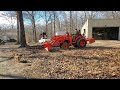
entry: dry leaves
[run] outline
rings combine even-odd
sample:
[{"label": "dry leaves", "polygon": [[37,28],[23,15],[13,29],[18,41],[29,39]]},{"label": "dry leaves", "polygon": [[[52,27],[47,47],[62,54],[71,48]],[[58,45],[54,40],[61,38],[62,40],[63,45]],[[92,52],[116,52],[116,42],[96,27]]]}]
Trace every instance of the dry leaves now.
[{"label": "dry leaves", "polygon": [[[28,63],[22,63],[20,64],[24,64],[20,72],[19,70],[17,71],[16,69],[16,72],[19,72],[19,75],[30,78],[56,79],[105,79],[120,78],[120,48],[116,47],[109,47],[99,46],[100,44],[104,44],[102,43],[98,43],[98,47],[96,44],[90,46],[90,45],[83,49],[77,49],[73,47],[72,47],[68,50],[56,50],[53,52],[48,52],[43,49],[18,49],[13,51],[16,55],[21,54],[22,54],[20,62],[21,61],[25,61]],[[14,63],[17,64],[19,68],[19,66],[18,62]]]}]

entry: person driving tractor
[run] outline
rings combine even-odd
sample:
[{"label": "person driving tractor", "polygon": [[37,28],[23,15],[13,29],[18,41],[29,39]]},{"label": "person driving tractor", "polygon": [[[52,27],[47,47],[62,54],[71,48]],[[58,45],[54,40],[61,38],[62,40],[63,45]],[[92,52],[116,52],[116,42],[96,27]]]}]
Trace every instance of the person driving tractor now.
[{"label": "person driving tractor", "polygon": [[73,36],[73,40],[74,42],[76,38],[80,35],[81,35],[81,34],[80,30],[75,29],[76,31],[75,35]]},{"label": "person driving tractor", "polygon": [[66,32],[66,35],[69,36],[69,32]]}]

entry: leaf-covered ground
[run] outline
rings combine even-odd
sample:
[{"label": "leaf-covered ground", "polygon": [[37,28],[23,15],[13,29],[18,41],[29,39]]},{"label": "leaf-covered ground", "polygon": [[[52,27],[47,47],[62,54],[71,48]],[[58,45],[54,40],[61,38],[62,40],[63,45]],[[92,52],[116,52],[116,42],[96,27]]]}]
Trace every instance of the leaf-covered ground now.
[{"label": "leaf-covered ground", "polygon": [[[120,41],[106,41],[100,40],[102,41],[97,41],[93,44],[87,45],[87,47],[83,49],[77,49],[71,46],[69,50],[64,50],[57,48],[56,50],[55,48],[53,52],[48,52],[41,48],[40,49],[20,48],[19,49],[17,45],[10,45],[0,46],[0,78],[24,78],[28,79],[32,78],[41,79],[113,79],[111,78],[119,79],[120,77]],[[20,62],[18,61],[19,59],[20,61]]]}]

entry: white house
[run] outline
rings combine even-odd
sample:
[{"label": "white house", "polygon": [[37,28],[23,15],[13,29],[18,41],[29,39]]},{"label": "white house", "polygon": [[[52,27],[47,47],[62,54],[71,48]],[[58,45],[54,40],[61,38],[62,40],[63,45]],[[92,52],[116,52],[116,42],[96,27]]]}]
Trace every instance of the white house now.
[{"label": "white house", "polygon": [[97,40],[120,40],[120,19],[88,19],[85,23],[81,29],[81,34],[85,33],[86,35],[86,37],[92,37],[96,39]]}]

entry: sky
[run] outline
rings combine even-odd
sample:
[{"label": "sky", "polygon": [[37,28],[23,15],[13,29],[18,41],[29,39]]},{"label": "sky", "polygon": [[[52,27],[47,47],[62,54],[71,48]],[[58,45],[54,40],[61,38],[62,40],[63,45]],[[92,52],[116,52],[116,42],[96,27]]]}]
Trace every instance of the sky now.
[{"label": "sky", "polygon": [[[3,24],[11,25],[10,24],[8,21],[7,19],[6,21],[6,19],[2,17],[2,13],[5,11],[0,11],[0,25]],[[40,19],[35,23],[38,24],[44,25],[45,23],[43,19],[38,16],[36,16]],[[15,19],[13,21],[15,27],[17,24],[17,20]],[[31,24],[29,23],[25,20],[24,19],[24,24],[27,25]],[[64,12],[67,13],[69,15],[69,12],[67,11]],[[41,11],[41,13],[42,13],[42,12]],[[70,16],[68,16],[68,17],[69,17]],[[10,21],[10,18],[9,19]]]},{"label": "sky", "polygon": [[[4,18],[2,17],[2,13],[5,11],[0,11],[0,25],[6,24],[4,25],[10,25],[10,22]],[[46,24],[45,23],[41,18],[40,20],[35,23],[38,24],[40,23],[42,25]],[[31,23],[28,23],[24,18],[24,23],[25,25],[29,25]],[[17,24],[17,20],[15,19],[13,21],[15,27]],[[9,19],[10,21],[10,18]]]},{"label": "sky", "polygon": [[[3,18],[2,15],[3,11],[0,11],[0,24],[5,24],[9,25],[10,24],[7,19]],[[17,26],[17,23],[15,19],[13,21],[15,26],[16,24]],[[10,21],[10,18],[9,19]]]},{"label": "sky", "polygon": [[[7,21],[9,20],[4,19],[6,18],[0,17],[0,24],[11,24]],[[16,25],[16,21],[14,19],[14,25]]]}]

